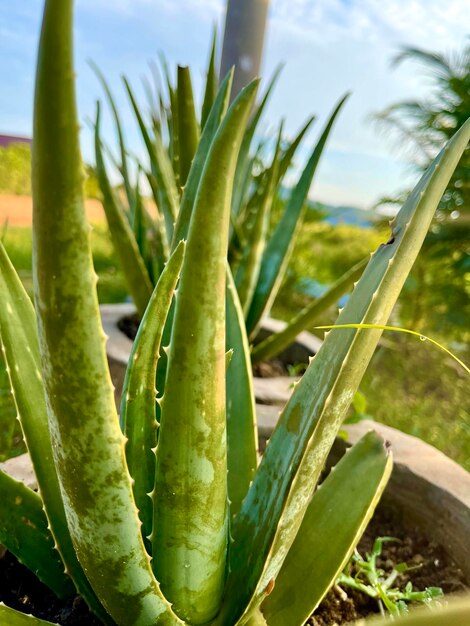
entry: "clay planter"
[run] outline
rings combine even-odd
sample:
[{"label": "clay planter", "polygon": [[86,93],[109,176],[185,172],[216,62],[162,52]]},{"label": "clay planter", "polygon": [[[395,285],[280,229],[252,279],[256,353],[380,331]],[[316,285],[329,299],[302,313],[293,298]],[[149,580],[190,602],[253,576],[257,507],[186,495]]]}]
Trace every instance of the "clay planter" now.
[{"label": "clay planter", "polygon": [[[116,402],[119,406],[125,372],[132,345],[132,341],[118,328],[119,320],[127,316],[131,316],[136,312],[133,304],[114,304],[100,306],[104,332],[108,336],[107,347],[107,354],[112,380],[115,387],[115,394]],[[268,405],[284,406],[292,392],[292,385],[299,378],[288,376],[277,376],[270,378],[262,378],[254,377],[254,390],[257,403]],[[299,334],[295,342],[279,355],[279,359],[284,364],[308,363],[310,357],[317,353],[322,341],[308,332],[304,332]],[[260,339],[285,328],[285,323],[275,319],[265,319],[259,334]]]}]

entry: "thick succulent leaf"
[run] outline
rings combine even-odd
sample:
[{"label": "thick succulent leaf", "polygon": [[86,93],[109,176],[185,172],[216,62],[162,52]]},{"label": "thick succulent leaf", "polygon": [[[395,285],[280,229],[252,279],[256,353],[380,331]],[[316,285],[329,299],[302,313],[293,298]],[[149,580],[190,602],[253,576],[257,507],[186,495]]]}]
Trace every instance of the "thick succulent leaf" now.
[{"label": "thick succulent leaf", "polygon": [[311,116],[307,121],[293,140],[283,152],[280,161],[278,173],[278,177],[277,182],[283,180],[284,176],[292,162],[298,147],[300,144],[304,136],[309,129],[311,125],[315,120],[315,116]]},{"label": "thick succulent leaf", "polygon": [[152,173],[156,181],[156,187],[158,199],[157,205],[164,218],[167,240],[171,241],[173,234],[173,225],[178,212],[179,202],[179,195],[171,162],[162,141],[161,137],[158,133],[153,137],[153,141],[146,126],[129,83],[124,77],[123,80],[132,106],[149,156]]},{"label": "thick succulent leaf", "polygon": [[262,610],[270,626],[302,626],[317,607],[349,560],[372,515],[391,474],[392,458],[382,439],[373,432],[369,432],[344,456],[315,493],[307,509],[300,528],[278,575],[273,590],[263,603]]},{"label": "thick succulent leaf", "polygon": [[257,465],[257,439],[256,414],[249,346],[245,326],[243,314],[230,270],[227,265],[226,318],[226,349],[233,351],[230,364],[227,370],[226,381],[227,453],[228,465],[228,490],[231,516],[237,514],[243,500],[254,477]]},{"label": "thick succulent leaf", "polygon": [[157,441],[157,425],[155,412],[156,392],[155,385],[157,364],[159,356],[161,340],[166,319],[177,283],[184,253],[184,243],[180,242],[164,269],[150,300],[133,345],[124,382],[121,406],[121,427],[127,439],[126,452],[128,468],[133,481],[134,496],[142,524],[142,532],[145,540],[150,534],[152,529],[153,505],[149,495],[154,486],[155,468],[155,448]]},{"label": "thick succulent leaf", "polygon": [[160,257],[161,258],[166,260],[169,255],[169,245],[164,218],[161,213],[158,207],[159,195],[157,183],[154,175],[150,172],[146,171],[145,174],[148,180],[154,202],[154,207],[156,211],[156,216],[153,221],[155,229],[157,249]]},{"label": "thick succulent leaf", "polygon": [[214,27],[211,50],[208,67],[206,74],[206,80],[204,96],[201,112],[201,117],[200,124],[201,130],[203,129],[209,116],[212,107],[215,101],[218,89],[218,73],[216,69],[216,63],[215,58],[216,54],[217,32]]},{"label": "thick succulent leaf", "polygon": [[[0,460],[4,460],[6,454],[12,449],[15,432],[17,428],[17,412],[12,390],[5,356],[2,347],[0,337]],[[2,301],[0,297],[0,306]]]},{"label": "thick succulent leaf", "polygon": [[348,95],[346,95],[339,102],[327,123],[297,184],[291,194],[283,215],[266,247],[263,257],[258,282],[246,320],[248,333],[250,337],[256,334],[261,318],[267,313],[272,305],[281,285],[291,255],[294,248],[296,237],[301,227],[306,207],[306,202],[313,178],[328,138],[336,118]]},{"label": "thick succulent leaf", "polygon": [[168,63],[164,54],[160,51],[159,56],[160,63],[168,92],[169,105],[166,108],[166,115],[169,141],[169,145],[168,149],[173,169],[174,177],[177,190],[181,189],[180,178],[179,147],[178,91],[177,86],[173,86],[170,74]]},{"label": "thick succulent leaf", "polygon": [[118,625],[127,625],[131,614],[135,626],[153,626],[157,623],[176,625],[180,622],[161,593],[153,574],[140,532],[140,522],[133,498],[131,481],[126,464],[123,434],[120,429],[106,357],[105,338],[101,325],[90,244],[90,229],[85,217],[82,183],[82,165],[78,137],[78,122],[76,113],[72,46],[73,0],[46,0],[40,44],[35,97],[33,159],[33,219],[35,299],[38,315],[40,348],[55,466],[59,479],[69,529],[76,553],[97,596]]},{"label": "thick succulent leaf", "polygon": [[[300,381],[280,417],[246,498],[232,528],[233,542],[230,553],[230,568],[221,613],[213,623],[226,626],[244,622],[247,616],[263,599],[275,579],[295,537],[328,453],[381,334],[381,330],[363,329],[342,329],[338,331],[331,330]],[[338,319],[338,324],[353,323],[385,324],[423,241],[436,208],[470,136],[470,122],[466,123],[438,156],[424,175],[393,222],[391,239],[376,251]]]},{"label": "thick succulent leaf", "polygon": [[103,74],[95,63],[90,62],[90,65],[102,86],[106,96],[108,103],[113,115],[116,132],[119,145],[121,162],[119,168],[122,175],[129,206],[132,207],[134,203],[134,196],[131,181],[130,181],[126,147],[125,144],[124,135],[117,106],[116,106],[114,98],[107,82]]},{"label": "thick succulent leaf", "polygon": [[219,90],[202,133],[182,197],[180,208],[175,226],[172,247],[173,250],[180,240],[187,238],[190,221],[194,205],[195,198],[212,141],[219,126],[226,113],[229,102],[233,76],[233,69],[225,78],[222,83]]},{"label": "thick succulent leaf", "polygon": [[335,282],[323,295],[316,299],[296,315],[293,319],[289,321],[284,330],[270,336],[266,339],[253,347],[252,352],[252,362],[256,363],[267,360],[278,354],[293,342],[299,333],[312,327],[316,320],[328,309],[337,303],[342,296],[352,289],[354,284],[361,276],[369,259],[365,259],[354,266]]},{"label": "thick succulent leaf", "polygon": [[196,115],[191,78],[189,67],[184,67],[178,66],[178,117],[179,139],[179,168],[180,178],[179,183],[182,187],[185,185],[197,147],[199,140],[199,126]]},{"label": "thick succulent leaf", "polygon": [[268,626],[268,624],[262,613],[258,608],[257,610],[252,613],[248,618],[246,622],[246,626]]},{"label": "thick succulent leaf", "polygon": [[278,159],[283,125],[281,125],[272,162],[266,174],[261,192],[261,196],[255,206],[253,223],[244,243],[244,252],[236,271],[235,282],[240,301],[244,314],[248,313],[259,275],[263,253],[265,248],[269,225],[269,221],[277,180],[277,175],[279,164]]},{"label": "thick succulent leaf", "polygon": [[228,232],[233,176],[243,131],[256,93],[257,81],[241,92],[228,111],[213,140],[201,178],[195,202],[177,296],[165,388],[162,400],[156,475],[153,543],[154,567],[165,594],[174,605],[176,612],[189,622],[202,623],[210,620],[218,610],[225,576],[228,529],[225,390],[225,281]]},{"label": "thick succulent leaf", "polygon": [[282,69],[282,66],[278,66],[274,73],[263,97],[256,109],[245,132],[240,150],[234,182],[233,189],[232,206],[231,211],[234,218],[239,215],[245,196],[248,186],[252,164],[252,160],[250,157],[250,148],[257,128],[264,110],[277,80]]},{"label": "thick succulent leaf", "polygon": [[[78,590],[95,612],[100,612],[100,604],[92,590],[76,556],[67,525],[63,502],[57,475],[55,469],[42,378],[35,312],[32,303],[0,242],[0,335],[19,418],[53,536],[66,567]],[[106,621],[106,613],[101,609],[100,617]]]},{"label": "thick succulent leaf", "polygon": [[42,620],[31,615],[27,615],[11,608],[1,603],[0,604],[0,624],[7,626],[58,626],[51,622]]},{"label": "thick succulent leaf", "polygon": [[[450,598],[444,603],[436,603],[431,607],[422,607],[411,610],[409,614],[394,619],[393,624],[399,626],[468,626],[470,623],[470,596],[466,596],[458,598]],[[354,626],[388,626],[392,623],[389,616],[355,622]]]},{"label": "thick succulent leaf", "polygon": [[152,293],[152,284],[142,256],[139,250],[135,236],[130,226],[127,218],[111,186],[107,173],[100,140],[100,107],[98,102],[95,126],[95,143],[96,169],[103,197],[103,205],[114,248],[117,254],[126,279],[127,284],[139,314],[142,316]]},{"label": "thick succulent leaf", "polygon": [[52,535],[48,528],[48,523],[43,508],[43,504],[40,496],[21,482],[13,479],[4,472],[0,471],[0,492],[2,496],[0,500],[0,544],[6,548],[23,564],[27,567],[60,598],[72,597],[76,592],[71,580],[65,573],[64,565],[55,547]]}]

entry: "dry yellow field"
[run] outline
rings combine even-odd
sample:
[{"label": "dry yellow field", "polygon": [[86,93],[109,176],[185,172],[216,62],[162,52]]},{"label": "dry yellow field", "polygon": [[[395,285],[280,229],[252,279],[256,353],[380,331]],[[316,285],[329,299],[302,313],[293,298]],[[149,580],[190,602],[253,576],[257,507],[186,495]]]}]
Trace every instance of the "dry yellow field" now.
[{"label": "dry yellow field", "polygon": [[[7,219],[10,226],[31,226],[32,222],[32,200],[31,196],[6,195],[0,195],[0,227]],[[86,201],[86,208],[88,220],[92,223],[102,222],[104,219],[104,213],[102,208],[101,201],[90,199]]]}]

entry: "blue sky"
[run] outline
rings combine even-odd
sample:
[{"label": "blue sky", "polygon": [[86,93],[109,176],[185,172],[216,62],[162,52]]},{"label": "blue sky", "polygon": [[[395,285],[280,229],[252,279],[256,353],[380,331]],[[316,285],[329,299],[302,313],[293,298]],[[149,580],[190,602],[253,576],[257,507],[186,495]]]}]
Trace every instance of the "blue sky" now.
[{"label": "blue sky", "polygon": [[[280,61],[286,63],[266,115],[265,133],[270,133],[281,118],[285,118],[287,132],[294,133],[311,113],[319,117],[307,139],[311,145],[336,100],[348,89],[353,92],[337,125],[312,190],[315,199],[335,204],[349,204],[367,208],[381,195],[390,194],[412,182],[415,177],[392,141],[367,119],[370,114],[397,100],[425,96],[430,90],[430,81],[420,74],[416,65],[409,63],[392,70],[389,63],[402,45],[412,45],[445,52],[456,51],[464,45],[470,17],[469,0],[271,0],[262,76],[268,77]],[[122,111],[128,140],[136,155],[144,154],[120,81],[123,72],[141,92],[141,77],[148,72],[148,63],[162,49],[171,64],[189,64],[193,72],[196,93],[200,95],[212,26],[223,26],[225,0],[76,0],[76,60],[79,109],[83,125],[82,142],[85,159],[92,161],[91,133],[85,121],[94,115],[95,100],[103,94],[86,60],[93,59],[107,76]],[[43,0],[0,0],[0,132],[30,135],[31,129],[35,58]],[[109,119],[104,127],[105,133],[112,133]]]}]

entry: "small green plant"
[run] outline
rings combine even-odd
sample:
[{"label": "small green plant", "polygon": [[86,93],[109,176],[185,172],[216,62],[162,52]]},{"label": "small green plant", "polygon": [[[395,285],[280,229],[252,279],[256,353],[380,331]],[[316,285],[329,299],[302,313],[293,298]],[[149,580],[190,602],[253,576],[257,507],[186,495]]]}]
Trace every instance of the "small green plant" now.
[{"label": "small green plant", "polygon": [[[202,137],[188,175],[181,205],[191,200],[187,238],[176,243],[147,305],[128,367],[119,420],[105,352],[90,245],[90,229],[85,220],[81,163],[74,89],[72,0],[46,0],[38,58],[34,124],[33,169],[35,308],[28,297],[2,246],[0,250],[0,337],[16,407],[39,486],[38,494],[0,472],[0,541],[62,599],[80,594],[104,624],[123,626],[174,626],[208,624],[215,626],[301,626],[343,570],[386,485],[392,466],[391,453],[375,433],[369,433],[343,457],[318,490],[316,485],[330,449],[382,331],[350,327],[328,335],[284,409],[259,466],[256,451],[256,428],[247,337],[241,305],[227,263],[231,201],[239,150],[257,88],[256,81],[243,90],[226,111],[221,109],[231,77],[223,83],[204,125],[213,133]],[[338,324],[385,324],[424,238],[437,203],[470,136],[468,123],[438,156],[392,224],[393,237],[376,251],[338,320]],[[49,624],[0,605],[0,623],[18,626]],[[156,404],[155,384],[158,362],[167,359],[165,380],[156,383],[161,394]],[[451,609],[457,617],[468,610],[468,601]],[[171,318],[171,334],[164,336]]]},{"label": "small green plant", "polygon": [[356,548],[350,561],[345,569],[337,579],[337,584],[341,587],[345,587],[357,590],[376,600],[382,615],[387,611],[392,615],[400,615],[408,612],[408,602],[429,604],[434,600],[443,596],[442,589],[437,587],[426,588],[422,591],[414,590],[411,581],[407,582],[403,589],[395,585],[399,576],[419,566],[409,566],[405,563],[396,564],[390,571],[386,571],[377,565],[377,559],[381,557],[384,543],[399,540],[389,537],[378,537],[374,542],[372,550],[364,559]]}]

